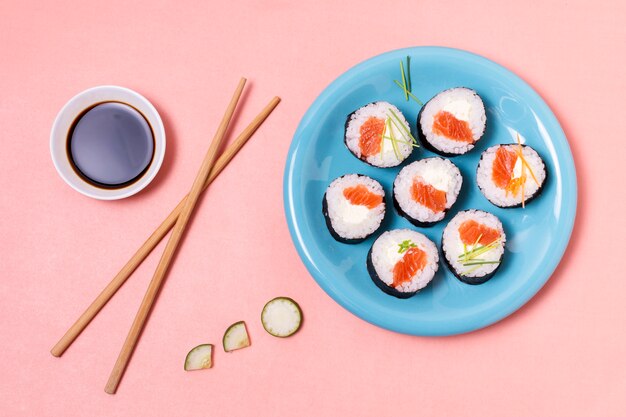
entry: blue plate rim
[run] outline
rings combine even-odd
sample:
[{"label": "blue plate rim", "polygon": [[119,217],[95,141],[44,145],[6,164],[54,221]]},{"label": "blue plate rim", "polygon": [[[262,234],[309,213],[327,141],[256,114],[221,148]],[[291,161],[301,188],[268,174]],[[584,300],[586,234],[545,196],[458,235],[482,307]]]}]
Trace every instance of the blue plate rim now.
[{"label": "blue plate rim", "polygon": [[[376,326],[398,333],[419,336],[448,336],[475,331],[499,322],[518,310],[537,294],[550,278],[560,263],[570,241],[576,217],[578,198],[578,191],[575,164],[569,143],[561,126],[552,110],[538,93],[525,81],[511,70],[483,56],[461,49],[436,46],[417,46],[392,50],[376,55],[361,62],[348,69],[330,83],[318,96],[304,114],[294,134],[288,151],[283,178],[283,205],[290,235],[298,254],[308,271],[320,287],[337,303],[354,315]],[[458,323],[452,326],[448,325],[445,329],[429,328],[415,329],[378,317],[350,302],[346,295],[335,292],[327,283],[322,271],[317,268],[307,252],[306,245],[296,223],[294,201],[290,192],[293,188],[294,178],[294,163],[303,132],[308,124],[314,119],[316,113],[336,90],[340,89],[344,80],[355,76],[357,72],[366,71],[391,55],[406,55],[417,52],[435,54],[455,54],[480,64],[486,65],[497,71],[514,83],[526,93],[526,99],[532,101],[530,105],[541,109],[547,116],[547,120],[541,120],[546,125],[550,125],[548,130],[559,137],[568,155],[561,155],[564,165],[559,168],[560,173],[566,172],[568,176],[562,175],[564,186],[568,191],[567,202],[563,196],[563,210],[566,217],[563,231],[557,240],[556,255],[547,261],[543,279],[532,279],[531,284],[524,287],[524,291],[515,298],[513,303],[500,309],[488,320]]]}]

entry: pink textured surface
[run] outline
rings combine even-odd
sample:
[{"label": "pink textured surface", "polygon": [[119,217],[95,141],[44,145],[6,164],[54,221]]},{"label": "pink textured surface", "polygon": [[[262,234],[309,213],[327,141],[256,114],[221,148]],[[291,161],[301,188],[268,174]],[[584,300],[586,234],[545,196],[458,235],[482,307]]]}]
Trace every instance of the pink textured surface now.
[{"label": "pink textured surface", "polygon": [[[626,2],[613,0],[590,3],[584,0],[535,2],[481,1],[399,2],[393,5],[372,1],[248,1],[244,2],[162,1],[53,2],[5,0],[0,3],[0,112],[1,140],[0,325],[3,343],[0,365],[0,414],[8,416],[314,415],[623,416],[626,412],[626,312],[622,236],[626,230],[622,174],[626,122],[623,113]],[[415,45],[453,46],[482,54],[514,70],[539,91],[559,117],[573,149],[579,177],[579,213],[570,247],[554,276],[536,298],[505,321],[471,334],[446,338],[423,338],[398,335],[367,324],[338,307],[309,277],[290,241],[282,207],[282,171],[291,136],[308,105],[329,82],[352,65],[386,50]],[[108,83],[131,87],[152,100],[165,121],[169,148],[162,171],[148,189],[133,198],[115,202],[94,201],[74,192],[57,176],[49,156],[48,133],[57,111],[72,95],[88,87]],[[284,99],[275,112],[211,188],[200,205],[116,397],[102,391],[159,256],[152,255],[61,359],[53,358],[48,350],[188,189],[237,80],[244,74],[251,82],[233,130],[238,132],[274,94]],[[227,355],[218,347],[212,371],[183,373],[183,358],[190,347],[202,342],[220,343],[223,330],[236,320],[247,320],[253,347]],[[288,295],[301,302],[307,321],[297,337],[280,341],[264,333],[257,317],[265,301],[276,295]]]}]

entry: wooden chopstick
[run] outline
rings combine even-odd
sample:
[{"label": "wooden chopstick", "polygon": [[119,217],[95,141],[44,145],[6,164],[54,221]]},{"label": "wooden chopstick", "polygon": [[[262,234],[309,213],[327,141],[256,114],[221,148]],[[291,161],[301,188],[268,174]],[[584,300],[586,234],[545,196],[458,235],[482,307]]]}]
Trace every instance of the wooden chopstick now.
[{"label": "wooden chopstick", "polygon": [[[186,195],[129,260],[118,273],[94,300],[51,350],[53,356],[60,357],[65,351],[69,347],[136,269],[158,244],[175,224],[187,199]],[[204,191],[222,171],[261,125],[280,102],[280,97],[274,97],[224,152],[216,162],[203,188]]]},{"label": "wooden chopstick", "polygon": [[242,78],[228,106],[212,142],[207,152],[171,234],[142,302],[105,387],[105,392],[111,394],[115,393],[135,347],[172,260],[186,227],[214,163],[227,129],[245,85],[246,79]]}]

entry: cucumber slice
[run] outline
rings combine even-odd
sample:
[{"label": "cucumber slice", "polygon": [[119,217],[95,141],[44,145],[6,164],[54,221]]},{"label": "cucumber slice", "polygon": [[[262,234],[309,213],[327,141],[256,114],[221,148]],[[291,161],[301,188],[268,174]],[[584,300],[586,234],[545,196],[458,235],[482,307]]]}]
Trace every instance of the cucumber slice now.
[{"label": "cucumber slice", "polygon": [[299,306],[293,299],[286,297],[278,297],[271,300],[264,306],[261,317],[262,324],[265,330],[270,334],[277,337],[289,337],[298,331],[302,322],[302,312]]},{"label": "cucumber slice", "polygon": [[223,337],[223,345],[225,352],[229,352],[250,346],[250,341],[244,321],[240,321],[231,325],[226,331]]},{"label": "cucumber slice", "polygon": [[212,366],[212,358],[213,344],[202,344],[197,346],[190,350],[186,357],[184,365],[184,370],[187,371],[197,370],[211,368]]}]

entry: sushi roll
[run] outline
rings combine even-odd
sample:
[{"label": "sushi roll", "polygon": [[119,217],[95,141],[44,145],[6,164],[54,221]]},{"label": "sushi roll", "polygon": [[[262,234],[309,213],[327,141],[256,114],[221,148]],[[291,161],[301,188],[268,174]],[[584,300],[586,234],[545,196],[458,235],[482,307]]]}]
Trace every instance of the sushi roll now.
[{"label": "sushi roll", "polygon": [[410,132],[410,126],[399,109],[390,103],[381,101],[368,104],[352,113],[347,117],[344,141],[346,146],[355,157],[373,166],[380,167],[393,167],[398,165],[411,155],[416,142]]},{"label": "sushi roll", "polygon": [[498,145],[489,148],[482,153],[477,170],[477,184],[484,196],[494,205],[502,208],[523,207],[527,203],[540,194],[547,176],[546,168],[541,158],[533,148],[519,144]]},{"label": "sushi roll", "polygon": [[386,293],[399,298],[409,298],[428,285],[432,280],[438,268],[439,255],[435,244],[424,235],[415,231],[407,229],[397,229],[383,233],[374,243],[367,256],[367,268],[372,280],[380,289]]},{"label": "sushi roll", "polygon": [[461,281],[468,284],[481,284],[487,281],[495,274],[501,263],[504,252],[506,237],[502,224],[496,216],[488,212],[477,210],[460,211],[448,224],[443,231],[442,242],[442,250],[446,264],[457,278]]},{"label": "sushi roll", "polygon": [[444,156],[454,156],[464,154],[471,150],[484,134],[486,125],[486,114],[483,102],[479,95],[473,90],[461,87],[446,90],[436,95],[424,105],[418,116],[418,128],[420,141],[427,149]]},{"label": "sushi roll", "polygon": [[323,198],[322,209],[329,231],[336,240],[343,243],[358,243],[363,241],[379,228],[385,215],[384,189],[379,182],[367,176],[356,174],[348,174],[334,180],[329,186]]},{"label": "sushi roll", "polygon": [[400,215],[408,219],[413,225],[421,227],[430,226],[443,219],[446,213],[456,201],[462,185],[462,177],[460,171],[451,161],[438,157],[433,157],[414,162],[404,167],[399,173],[394,181],[393,190],[393,196],[394,206]]}]

